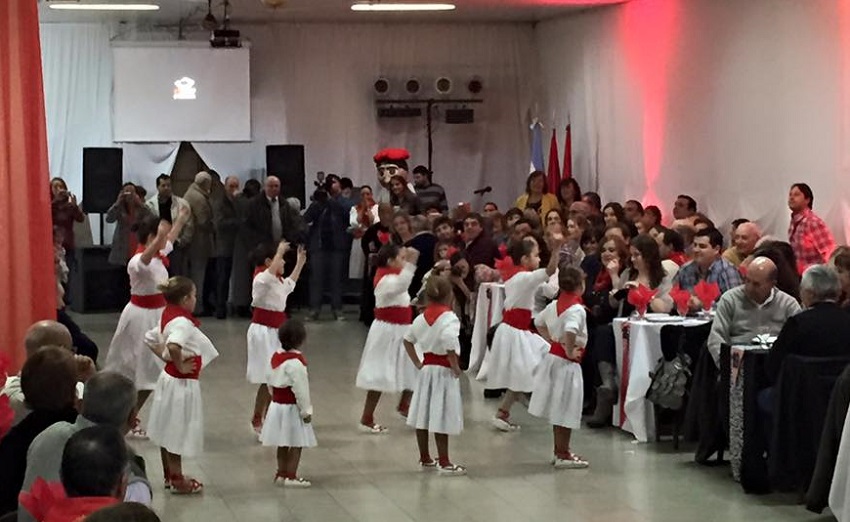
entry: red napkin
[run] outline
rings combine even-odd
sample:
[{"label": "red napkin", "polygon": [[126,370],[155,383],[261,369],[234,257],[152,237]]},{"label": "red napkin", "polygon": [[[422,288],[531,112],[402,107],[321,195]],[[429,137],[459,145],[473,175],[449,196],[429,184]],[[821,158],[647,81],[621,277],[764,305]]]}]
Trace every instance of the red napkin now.
[{"label": "red napkin", "polygon": [[636,307],[640,315],[645,315],[649,304],[655,296],[658,290],[652,290],[643,285],[639,285],[629,290],[627,299],[629,303]]},{"label": "red napkin", "polygon": [[705,281],[701,281],[695,285],[693,290],[694,294],[702,303],[705,311],[709,311],[713,303],[721,294],[719,286],[717,283],[706,283]]},{"label": "red napkin", "polygon": [[33,484],[29,492],[23,491],[19,494],[19,503],[37,520],[44,520],[44,516],[56,502],[66,498],[64,488],[60,482],[47,482],[43,478],[39,477]]},{"label": "red napkin", "polygon": [[684,317],[687,314],[689,302],[691,296],[689,292],[683,289],[677,284],[670,290],[669,294],[675,304],[676,308],[680,315]]},{"label": "red napkin", "polygon": [[384,232],[382,231],[377,233],[377,237],[379,242],[383,245],[385,245],[389,243],[391,239],[391,234],[388,232]]}]

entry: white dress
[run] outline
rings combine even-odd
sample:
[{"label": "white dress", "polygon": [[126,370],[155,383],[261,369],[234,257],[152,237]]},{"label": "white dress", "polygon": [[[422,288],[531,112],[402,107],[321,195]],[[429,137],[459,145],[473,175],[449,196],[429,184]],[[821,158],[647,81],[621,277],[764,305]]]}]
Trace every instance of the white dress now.
[{"label": "white dress", "polygon": [[[529,413],[535,416],[547,419],[552,425],[575,429],[580,427],[583,399],[583,381],[581,365],[552,353],[547,353],[534,371],[534,385],[528,408]],[[564,339],[567,332],[572,333],[576,335],[575,346],[585,348],[587,341],[586,312],[582,304],[574,304],[558,316],[556,300],[547,306],[535,321],[538,328],[544,326],[548,329],[551,338],[557,342]]]},{"label": "white dress", "polygon": [[[200,384],[198,379],[174,377],[163,370],[157,381],[147,429],[150,440],[171,453],[187,457],[197,456],[203,451],[204,437],[203,406]],[[219,355],[209,338],[186,317],[177,317],[167,323],[161,332],[159,326],[147,333],[146,339],[149,344],[176,344],[181,346],[183,357],[201,356],[201,371]]]},{"label": "white dress", "polygon": [[[533,371],[549,348],[549,343],[540,336],[528,330],[523,330],[502,322],[497,328],[489,351],[484,358],[477,379],[485,381],[488,389],[507,389],[517,392],[531,392],[534,386]],[[544,268],[529,272],[518,272],[505,283],[505,298],[504,307],[505,311],[516,309],[526,310],[530,314],[533,308],[535,294],[539,286],[545,283],[549,278]]]},{"label": "white dress", "polygon": [[[450,368],[436,364],[425,364],[419,372],[413,394],[407,418],[407,425],[434,433],[457,435],[463,430],[463,412],[460,380],[454,376]],[[405,336],[406,340],[414,344],[420,352],[444,357],[449,351],[459,355],[460,349],[459,340],[460,322],[457,316],[451,311],[442,312],[431,325],[428,321],[429,317],[427,312],[417,317]]]},{"label": "white dress", "polygon": [[[247,330],[247,368],[246,377],[249,382],[255,384],[264,384],[270,367],[271,357],[280,347],[277,328],[272,327],[252,322]],[[287,299],[294,289],[296,282],[290,278],[281,279],[268,271],[264,270],[255,276],[252,285],[252,307],[277,312],[285,312]]]},{"label": "white dress", "polygon": [[[106,357],[104,369],[118,372],[133,380],[138,390],[153,390],[162,371],[163,363],[145,346],[145,334],[153,328],[158,328],[164,307],[156,308],[144,308],[131,302],[123,309]],[[138,296],[149,296],[161,294],[157,286],[167,281],[169,277],[167,269],[159,257],[154,257],[147,266],[141,260],[141,254],[135,254],[128,262],[127,270],[129,275],[131,294]],[[171,242],[160,253],[165,257],[172,249]]]},{"label": "white dress", "polygon": [[[315,447],[317,443],[312,424],[304,422],[304,417],[312,415],[313,411],[310,398],[308,374],[306,365],[297,358],[290,358],[275,368],[270,365],[266,379],[269,386],[276,388],[290,388],[295,398],[295,404],[285,404],[272,401],[265,419],[259,441],[265,446],[282,447]],[[278,351],[277,354],[284,354],[288,352]],[[300,353],[295,350],[289,353]]]},{"label": "white dress", "polygon": [[[413,389],[416,383],[417,369],[406,353],[403,343],[404,337],[410,325],[389,323],[376,318],[372,324],[368,333],[356,379],[356,385],[359,389],[392,393]],[[415,265],[406,263],[401,273],[384,275],[375,287],[376,310],[381,308],[410,307],[410,299],[408,290],[415,271]]]}]

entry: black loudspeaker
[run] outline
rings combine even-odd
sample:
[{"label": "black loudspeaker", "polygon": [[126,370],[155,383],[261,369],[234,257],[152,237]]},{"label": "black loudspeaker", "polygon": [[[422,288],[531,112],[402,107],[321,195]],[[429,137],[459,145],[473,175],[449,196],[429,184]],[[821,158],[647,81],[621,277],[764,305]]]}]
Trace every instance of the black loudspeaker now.
[{"label": "black loudspeaker", "polygon": [[281,196],[285,198],[294,197],[299,199],[303,209],[306,203],[305,160],[304,145],[267,145],[266,150],[266,165],[267,175],[273,175],[279,178],[281,182]]},{"label": "black loudspeaker", "polygon": [[110,247],[106,246],[89,247],[79,248],[75,251],[77,262],[77,268],[70,278],[69,291],[71,295],[70,309],[79,313],[104,312],[120,312],[129,300],[130,292],[126,267],[110,264],[108,260]]},{"label": "black loudspeaker", "polygon": [[123,150],[119,148],[83,148],[83,197],[82,202],[85,213],[106,213],[110,207],[115,201],[123,183]]}]

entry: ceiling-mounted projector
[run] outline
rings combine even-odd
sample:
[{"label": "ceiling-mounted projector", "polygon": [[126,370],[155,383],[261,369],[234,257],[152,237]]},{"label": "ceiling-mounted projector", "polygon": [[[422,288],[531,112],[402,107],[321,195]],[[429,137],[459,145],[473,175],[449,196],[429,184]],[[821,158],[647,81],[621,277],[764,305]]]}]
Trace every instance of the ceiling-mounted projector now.
[{"label": "ceiling-mounted projector", "polygon": [[226,29],[218,29],[213,31],[210,40],[211,47],[216,48],[236,48],[241,47],[240,33],[238,30]]}]

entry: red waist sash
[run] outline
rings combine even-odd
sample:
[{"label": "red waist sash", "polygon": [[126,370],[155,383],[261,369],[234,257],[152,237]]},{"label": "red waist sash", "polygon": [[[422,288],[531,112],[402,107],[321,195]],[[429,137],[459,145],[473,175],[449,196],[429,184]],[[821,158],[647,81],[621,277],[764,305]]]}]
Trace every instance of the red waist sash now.
[{"label": "red waist sash", "polygon": [[194,372],[186,374],[180,373],[174,362],[168,362],[165,366],[165,372],[174,377],[180,379],[185,379],[198,380],[200,375],[202,360],[201,356],[194,356],[187,359],[191,361],[195,364],[196,368]]},{"label": "red waist sash", "polygon": [[577,349],[575,357],[570,357],[566,352],[564,347],[561,343],[553,342],[550,345],[550,349],[549,353],[555,356],[580,364],[582,361],[585,350],[581,348]]},{"label": "red waist sash", "polygon": [[518,329],[527,331],[531,329],[532,318],[532,314],[530,310],[517,308],[514,308],[503,311],[502,322]]},{"label": "red waist sash", "polygon": [[375,308],[374,312],[375,319],[381,321],[393,324],[402,325],[408,325],[412,323],[412,308],[408,307],[385,307],[383,308]]},{"label": "red waist sash", "polygon": [[277,329],[278,328],[285,323],[288,318],[287,314],[282,311],[276,311],[260,308],[254,308],[252,314],[252,322],[264,326]]},{"label": "red waist sash", "polygon": [[291,387],[285,387],[281,388],[275,387],[271,387],[272,393],[272,402],[280,404],[296,404],[296,399]]},{"label": "red waist sash", "polygon": [[144,295],[131,295],[130,300],[131,303],[139,307],[147,309],[153,309],[164,308],[167,304],[163,294],[159,293],[160,294]]},{"label": "red waist sash", "polygon": [[431,365],[442,366],[447,368],[451,368],[449,360],[448,355],[440,355],[433,353],[429,352],[424,354],[423,361],[423,365]]}]

